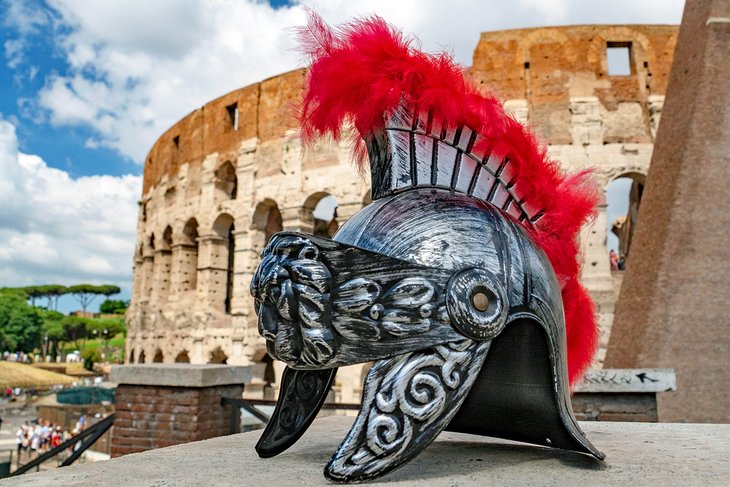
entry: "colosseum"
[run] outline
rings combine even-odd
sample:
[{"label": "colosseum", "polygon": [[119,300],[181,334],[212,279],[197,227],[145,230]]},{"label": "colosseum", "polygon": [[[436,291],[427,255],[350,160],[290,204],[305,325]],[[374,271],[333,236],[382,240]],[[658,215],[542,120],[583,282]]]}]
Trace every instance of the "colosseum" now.
[{"label": "colosseum", "polygon": [[[283,228],[331,236],[341,223],[369,202],[369,180],[352,169],[347,144],[324,143],[304,151],[290,110],[301,91],[306,70],[300,69],[233,91],[190,113],[162,135],[151,149],[145,163],[143,194],[140,204],[132,299],[127,316],[127,363],[172,362],[253,364],[256,380],[245,388],[250,397],[274,398],[284,365],[272,362],[257,331],[256,317],[247,287],[262,250],[270,236]],[[662,108],[678,30],[678,26],[639,25],[595,25],[483,32],[474,52],[470,75],[484,90],[496,94],[517,119],[532,126],[551,155],[569,170],[592,168],[597,182],[605,191],[616,179],[631,178],[627,215],[609,223],[619,239],[620,253],[627,254]],[[604,200],[595,224],[583,231],[584,266],[583,279],[598,304],[602,333],[602,348],[596,364],[601,365],[622,273],[610,267],[607,246],[609,224]],[[334,388],[335,400],[358,402],[365,364],[340,369]]]}]

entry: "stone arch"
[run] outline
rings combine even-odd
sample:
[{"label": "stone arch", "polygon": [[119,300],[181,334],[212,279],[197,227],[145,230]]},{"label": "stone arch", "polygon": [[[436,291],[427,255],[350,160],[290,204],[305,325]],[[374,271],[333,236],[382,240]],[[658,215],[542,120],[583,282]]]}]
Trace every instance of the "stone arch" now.
[{"label": "stone arch", "polygon": [[222,350],[220,345],[213,350],[209,354],[208,363],[215,364],[226,364],[228,357],[226,353]]},{"label": "stone arch", "polygon": [[142,274],[142,295],[141,297],[144,302],[148,302],[154,291],[155,287],[155,249],[156,245],[154,231],[147,236],[145,240],[145,247],[143,251]]},{"label": "stone arch", "polygon": [[267,199],[257,204],[253,215],[251,229],[255,231],[257,236],[252,243],[255,251],[260,252],[273,235],[283,229],[282,217],[276,202],[270,199]]},{"label": "stone arch", "polygon": [[198,221],[194,218],[190,218],[186,223],[180,236],[180,242],[176,245],[178,249],[176,253],[175,259],[179,274],[178,281],[179,291],[183,293],[189,291],[195,290],[197,285],[197,277],[199,246]]},{"label": "stone arch", "polygon": [[189,355],[187,350],[181,350],[183,351],[179,352],[175,358],[175,363],[190,363],[190,360]]},{"label": "stone arch", "polygon": [[139,355],[136,362],[138,364],[144,364],[145,362],[145,354],[144,350],[140,350]]},{"label": "stone arch", "polygon": [[226,161],[219,166],[214,175],[215,199],[219,202],[232,199],[236,199],[237,195],[237,178],[235,166],[231,161]]},{"label": "stone arch", "polygon": [[162,350],[158,348],[157,350],[156,348],[155,354],[153,358],[153,363],[163,363],[164,361],[164,356]]},{"label": "stone arch", "polygon": [[144,280],[144,265],[143,261],[144,249],[144,242],[140,241],[136,249],[134,263],[133,295],[135,301],[141,298],[141,294],[144,288],[143,278]]},{"label": "stone arch", "polygon": [[[646,180],[646,174],[635,171],[626,171],[613,176],[605,187],[607,220],[608,227],[607,232],[608,237],[606,242],[612,270],[624,270],[626,261],[629,256],[634,230],[638,222],[639,210]],[[612,254],[616,252],[616,258]]]},{"label": "stone arch", "polygon": [[221,213],[215,220],[212,226],[212,230],[218,237],[222,238],[226,238],[227,235],[230,228],[234,223],[234,219],[230,214],[226,213]]},{"label": "stone arch", "polygon": [[173,243],[172,232],[172,227],[169,225],[164,229],[161,243],[162,245],[161,249],[170,251]]},{"label": "stone arch", "polygon": [[129,352],[127,362],[128,363],[132,364],[135,363],[135,350],[133,347]]},{"label": "stone arch", "polygon": [[155,270],[156,274],[156,290],[158,302],[166,302],[169,296],[171,270],[172,262],[172,252],[173,238],[172,227],[169,225],[163,230],[156,254]]},{"label": "stone arch", "polygon": [[230,315],[232,308],[232,302],[234,294],[235,235],[235,226],[233,217],[227,213],[223,213],[216,218],[212,230],[217,237],[219,242],[216,254],[217,266],[217,272],[225,274],[215,281],[226,285],[222,292],[217,295],[224,295],[223,304],[224,312]]},{"label": "stone arch", "polygon": [[305,201],[302,208],[302,221],[306,224],[311,225],[313,235],[316,235],[331,238],[336,232],[339,227],[337,220],[337,199],[328,192],[318,192],[309,196]]}]

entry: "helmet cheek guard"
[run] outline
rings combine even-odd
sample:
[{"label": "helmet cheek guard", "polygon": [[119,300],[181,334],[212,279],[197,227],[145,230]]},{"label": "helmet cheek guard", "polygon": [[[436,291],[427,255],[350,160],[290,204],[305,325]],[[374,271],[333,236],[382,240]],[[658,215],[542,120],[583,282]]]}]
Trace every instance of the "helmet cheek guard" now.
[{"label": "helmet cheek guard", "polygon": [[[580,431],[570,406],[565,315],[562,293],[577,286],[575,233],[590,210],[590,196],[582,195],[539,153],[525,131],[490,100],[471,90],[459,73],[447,68],[450,80],[436,98],[420,84],[403,83],[404,72],[418,71],[423,81],[443,75],[444,62],[413,50],[383,21],[376,18],[346,30],[341,39],[325,31],[322,52],[314,52],[303,109],[303,138],[328,131],[338,135],[343,116],[352,117],[367,149],[371,165],[373,202],[344,223],[332,240],[294,232],[281,232],[271,239],[250,285],[259,318],[259,330],[272,357],[287,363],[276,408],[256,448],[261,457],[275,456],[296,442],[316,416],[340,366],[376,361],[365,379],[361,409],[349,433],[325,468],[325,476],[334,481],[363,481],[383,475],[417,456],[443,429],[492,436],[567,449],[603,458]],[[371,69],[376,75],[347,78],[352,92],[369,95],[382,66],[397,70],[383,75],[395,85],[370,104],[354,98],[349,106],[326,87],[338,70]],[[570,214],[560,205],[578,205],[578,219],[557,226],[553,216]],[[447,95],[455,98],[466,115],[448,112]],[[379,111],[382,125],[364,124],[378,118],[362,109]],[[595,334],[595,322],[579,324],[589,333]],[[333,105],[342,107],[342,113],[330,120]],[[326,28],[314,18],[309,31]],[[393,49],[375,52],[384,43],[393,43]],[[525,147],[509,146],[522,135]],[[352,61],[353,50],[367,55]],[[544,192],[532,192],[538,180]],[[570,366],[580,372],[585,363]],[[393,101],[393,91],[402,95]]]}]

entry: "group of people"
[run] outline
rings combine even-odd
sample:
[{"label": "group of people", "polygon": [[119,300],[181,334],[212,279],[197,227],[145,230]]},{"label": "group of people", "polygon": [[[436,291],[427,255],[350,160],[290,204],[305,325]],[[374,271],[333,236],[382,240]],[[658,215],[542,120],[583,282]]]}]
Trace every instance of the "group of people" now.
[{"label": "group of people", "polygon": [[[76,427],[70,432],[62,427],[49,421],[45,421],[40,418],[35,423],[30,423],[27,421],[17,428],[16,436],[18,461],[19,465],[21,457],[25,451],[28,461],[32,460],[79,434],[86,426],[86,419],[83,415],[76,424]],[[80,442],[75,444],[72,448],[80,446]]]},{"label": "group of people", "polygon": [[612,249],[609,253],[610,267],[612,271],[621,271],[625,270],[625,264],[626,260],[623,254],[619,255],[616,251]]}]

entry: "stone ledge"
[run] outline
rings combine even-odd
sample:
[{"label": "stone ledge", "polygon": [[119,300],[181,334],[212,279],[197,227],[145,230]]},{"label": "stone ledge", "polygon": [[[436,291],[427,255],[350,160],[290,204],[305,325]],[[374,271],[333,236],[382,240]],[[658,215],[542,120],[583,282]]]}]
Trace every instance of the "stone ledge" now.
[{"label": "stone ledge", "polygon": [[110,375],[110,381],[118,384],[179,387],[193,387],[198,388],[231,385],[240,385],[251,382],[252,376],[252,369],[248,366],[232,366],[221,364],[210,364],[202,365],[175,363],[171,364],[151,363],[153,364],[121,365],[113,366]]},{"label": "stone ledge", "polygon": [[[604,464],[580,454],[455,433],[444,433],[415,460],[376,483],[401,486],[565,485],[727,485],[730,472],[727,456],[730,449],[730,425],[698,424],[607,423],[581,423],[591,441],[608,456]],[[22,476],[0,482],[3,486],[64,487],[97,485],[136,486],[261,485],[269,486],[329,485],[321,474],[324,466],[351,425],[354,418],[336,416],[318,419],[300,441],[288,451],[272,459],[258,459],[253,448],[261,432],[239,434],[131,455],[104,462],[91,463]]]},{"label": "stone ledge", "polygon": [[676,377],[673,369],[647,369],[605,369],[589,370],[581,381],[573,388],[573,392],[580,393],[650,393],[676,391]]}]

